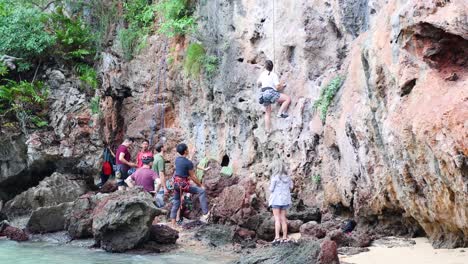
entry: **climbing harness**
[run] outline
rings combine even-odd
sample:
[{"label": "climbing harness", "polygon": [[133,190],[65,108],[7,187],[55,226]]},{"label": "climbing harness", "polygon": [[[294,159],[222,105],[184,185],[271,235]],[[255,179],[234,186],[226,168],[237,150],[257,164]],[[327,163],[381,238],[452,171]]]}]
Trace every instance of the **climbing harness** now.
[{"label": "climbing harness", "polygon": [[188,193],[190,188],[190,180],[187,176],[187,178],[180,177],[178,176],[174,176],[174,188],[178,188],[179,190],[179,198],[181,202],[180,205],[180,209],[184,208],[183,207],[183,203],[184,193]]}]

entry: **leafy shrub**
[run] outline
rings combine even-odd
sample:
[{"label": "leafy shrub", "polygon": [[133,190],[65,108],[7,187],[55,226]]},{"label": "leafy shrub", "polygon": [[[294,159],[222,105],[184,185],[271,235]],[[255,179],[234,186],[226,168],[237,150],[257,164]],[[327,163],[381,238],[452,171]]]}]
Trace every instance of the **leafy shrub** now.
[{"label": "leafy shrub", "polygon": [[92,18],[93,22],[91,27],[95,36],[94,41],[94,48],[98,54],[102,50],[105,43],[109,38],[111,25],[116,23],[118,19],[118,9],[116,1],[110,1],[108,2],[100,0],[92,0],[90,3],[88,8],[93,11]]},{"label": "leafy shrub", "polygon": [[60,5],[49,17],[50,18],[49,25],[50,30],[55,34],[57,40],[58,48],[56,52],[66,60],[71,60],[76,59],[83,60],[89,57],[94,56],[95,52],[92,48],[94,42],[94,38],[89,27],[78,18],[70,18],[63,13],[63,9]]},{"label": "leafy shrub", "polygon": [[202,68],[206,74],[210,76],[217,70],[218,60],[216,56],[207,56],[204,48],[202,44],[197,43],[193,43],[188,46],[185,60],[184,65],[184,69],[185,73],[189,75],[193,78],[200,75]]},{"label": "leafy shrub", "polygon": [[192,76],[192,77],[197,76],[199,75],[205,54],[206,53],[204,48],[201,44],[197,43],[193,43],[189,45],[187,49],[186,54],[184,65],[184,69],[185,73]]},{"label": "leafy shrub", "polygon": [[49,92],[48,88],[41,82],[34,82],[32,83],[24,81],[16,82],[9,80],[5,85],[0,85],[0,113],[2,117],[11,114],[13,114],[20,123],[24,133],[27,133],[26,128],[32,125],[40,128],[48,125],[47,121],[44,118],[44,110],[47,105],[47,100]]},{"label": "leafy shrub", "polygon": [[8,72],[8,67],[2,63],[0,61],[0,77],[7,75],[9,71]]},{"label": "leafy shrub", "polygon": [[94,68],[86,64],[78,64],[75,68],[75,70],[79,75],[80,80],[87,84],[94,89],[97,89],[98,87],[97,73]]},{"label": "leafy shrub", "polygon": [[325,121],[327,112],[332,100],[341,86],[343,82],[343,78],[339,76],[337,76],[325,87],[322,90],[320,94],[319,98],[314,104],[314,109],[320,111],[320,117],[322,121]]},{"label": "leafy shrub", "polygon": [[0,0],[0,54],[4,54],[16,57],[23,58],[18,63],[18,71],[24,71],[30,69],[31,65],[31,61],[45,55],[46,51],[55,44],[55,36],[51,34],[46,30],[45,21],[46,15],[38,9],[27,5],[17,5],[14,1],[6,0]]},{"label": "leafy shrub", "polygon": [[169,37],[173,37],[179,35],[183,35],[187,33],[193,32],[195,25],[195,20],[192,16],[192,12],[189,8],[189,0],[163,0],[155,7],[158,12],[164,19],[160,26],[159,33],[163,34]]},{"label": "leafy shrub", "polygon": [[152,29],[152,28],[156,6],[149,4],[147,0],[128,0],[124,5],[124,17],[129,27],[122,29],[120,29],[118,33],[118,38],[126,60],[131,60],[146,44],[146,40]]}]

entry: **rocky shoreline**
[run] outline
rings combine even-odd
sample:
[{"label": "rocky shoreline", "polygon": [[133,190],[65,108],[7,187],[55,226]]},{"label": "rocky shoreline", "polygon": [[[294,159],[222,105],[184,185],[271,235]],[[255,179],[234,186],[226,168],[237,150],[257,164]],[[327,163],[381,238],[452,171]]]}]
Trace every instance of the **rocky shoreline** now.
[{"label": "rocky shoreline", "polygon": [[[341,229],[345,219],[334,217],[330,213],[324,214],[317,208],[310,208],[301,203],[296,204],[289,214],[289,230],[296,234],[297,243],[278,246],[285,249],[275,250],[269,243],[274,237],[274,223],[271,212],[256,202],[252,179],[240,181],[237,185],[230,185],[236,179],[226,179],[219,172],[221,167],[212,161],[213,170],[206,175],[207,192],[212,203],[216,204],[212,210],[212,224],[205,225],[195,220],[186,220],[181,227],[182,232],[175,231],[167,225],[167,210],[163,208],[156,208],[150,195],[139,188],[134,188],[124,191],[117,191],[111,180],[99,191],[93,191],[84,184],[83,178],[75,175],[55,173],[45,179],[37,186],[25,191],[6,203],[2,211],[5,219],[0,230],[0,235],[18,241],[49,239],[59,236],[58,245],[71,243],[95,248],[97,247],[109,252],[165,253],[176,251],[187,246],[196,249],[221,252],[238,257],[249,253],[250,258],[241,258],[237,263],[253,263],[258,258],[265,258],[265,252],[283,252],[279,255],[273,254],[268,258],[273,262],[290,255],[290,251],[304,252],[303,259],[323,260],[317,263],[335,263],[337,259],[337,248],[346,247],[367,247],[372,239],[368,232],[356,230],[350,234],[345,234]],[[201,212],[195,196],[193,209],[186,218],[197,219]]]}]

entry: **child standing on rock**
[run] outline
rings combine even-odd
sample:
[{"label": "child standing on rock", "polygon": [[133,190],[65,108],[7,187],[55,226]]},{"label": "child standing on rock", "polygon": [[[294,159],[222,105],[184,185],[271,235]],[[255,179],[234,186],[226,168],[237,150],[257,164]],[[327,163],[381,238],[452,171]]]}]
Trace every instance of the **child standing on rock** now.
[{"label": "child standing on rock", "polygon": [[[271,170],[270,195],[269,204],[272,208],[275,222],[275,238],[273,242],[272,241],[273,245],[290,241],[287,234],[287,224],[286,211],[290,206],[292,202],[291,199],[291,192],[290,192],[293,187],[293,183],[287,172],[287,168],[285,164],[280,160],[275,160],[271,166]],[[281,229],[283,236],[281,240],[280,233]]]}]

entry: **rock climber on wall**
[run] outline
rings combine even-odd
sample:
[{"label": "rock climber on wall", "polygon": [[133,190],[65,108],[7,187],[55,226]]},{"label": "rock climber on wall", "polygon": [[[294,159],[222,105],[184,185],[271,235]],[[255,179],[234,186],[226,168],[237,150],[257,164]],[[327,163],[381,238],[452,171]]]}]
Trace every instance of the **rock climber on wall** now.
[{"label": "rock climber on wall", "polygon": [[265,105],[265,129],[268,134],[271,129],[271,104],[277,103],[281,104],[277,117],[282,118],[288,118],[287,110],[290,103],[291,99],[288,95],[278,92],[282,90],[286,87],[283,81],[280,82],[277,74],[273,72],[273,63],[270,59],[265,62],[265,71],[263,71],[257,81],[257,85],[261,88],[261,94],[259,99],[259,103]]}]

